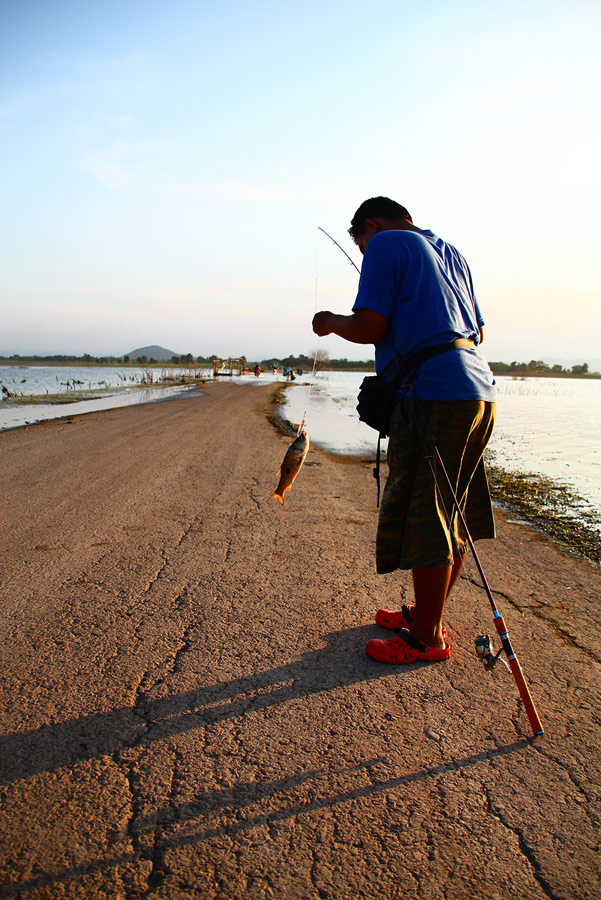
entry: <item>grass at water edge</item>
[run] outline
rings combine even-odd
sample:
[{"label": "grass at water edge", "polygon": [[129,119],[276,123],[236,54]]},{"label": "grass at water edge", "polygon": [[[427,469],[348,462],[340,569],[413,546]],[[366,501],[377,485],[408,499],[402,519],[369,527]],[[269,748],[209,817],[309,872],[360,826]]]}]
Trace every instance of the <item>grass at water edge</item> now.
[{"label": "grass at water edge", "polygon": [[517,519],[533,527],[556,541],[567,551],[591,562],[597,567],[601,567],[601,519],[589,508],[584,500],[565,485],[536,473],[510,472],[493,463],[487,462],[486,468],[493,501],[516,515]]}]

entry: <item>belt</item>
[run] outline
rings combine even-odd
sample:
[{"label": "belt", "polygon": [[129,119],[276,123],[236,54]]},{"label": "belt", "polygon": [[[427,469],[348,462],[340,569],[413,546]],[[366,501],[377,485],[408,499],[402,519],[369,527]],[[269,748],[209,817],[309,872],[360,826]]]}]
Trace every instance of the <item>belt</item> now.
[{"label": "belt", "polygon": [[475,349],[477,345],[475,341],[469,338],[456,338],[454,340],[426,348],[401,358],[401,364],[405,374],[413,378],[421,365],[426,361],[439,355],[450,351],[454,349]]},{"label": "belt", "polygon": [[477,345],[473,340],[466,338],[457,338],[451,342],[454,349],[455,348],[460,348],[475,349]]}]

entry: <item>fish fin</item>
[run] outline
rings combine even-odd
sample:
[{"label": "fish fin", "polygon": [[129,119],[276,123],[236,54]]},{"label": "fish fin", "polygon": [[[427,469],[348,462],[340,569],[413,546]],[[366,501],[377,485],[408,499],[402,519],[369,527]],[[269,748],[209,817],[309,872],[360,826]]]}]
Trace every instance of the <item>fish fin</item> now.
[{"label": "fish fin", "polygon": [[275,492],[271,495],[270,499],[277,498],[278,502],[279,500],[280,505],[283,505],[284,503],[283,495],[281,495],[276,492]]}]

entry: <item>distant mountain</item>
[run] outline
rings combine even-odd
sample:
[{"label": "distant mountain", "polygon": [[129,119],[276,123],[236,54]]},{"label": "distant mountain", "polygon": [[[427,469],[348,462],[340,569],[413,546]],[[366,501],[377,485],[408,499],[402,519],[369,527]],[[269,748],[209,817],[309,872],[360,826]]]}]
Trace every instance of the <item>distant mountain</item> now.
[{"label": "distant mountain", "polygon": [[179,356],[175,352],[157,345],[154,345],[136,349],[126,354],[131,360],[135,360],[145,356],[148,359],[154,359],[158,361],[170,361],[173,356]]}]

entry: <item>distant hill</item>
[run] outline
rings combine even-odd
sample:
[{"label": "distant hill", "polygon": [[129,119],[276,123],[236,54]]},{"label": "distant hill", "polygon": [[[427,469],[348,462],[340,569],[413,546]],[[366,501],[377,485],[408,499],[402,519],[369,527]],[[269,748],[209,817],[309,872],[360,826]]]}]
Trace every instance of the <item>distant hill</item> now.
[{"label": "distant hill", "polygon": [[133,350],[126,354],[131,360],[136,360],[142,357],[146,357],[148,359],[154,359],[158,361],[170,361],[173,356],[179,356],[175,352],[157,345],[153,345]]}]

